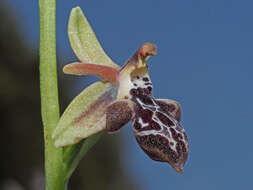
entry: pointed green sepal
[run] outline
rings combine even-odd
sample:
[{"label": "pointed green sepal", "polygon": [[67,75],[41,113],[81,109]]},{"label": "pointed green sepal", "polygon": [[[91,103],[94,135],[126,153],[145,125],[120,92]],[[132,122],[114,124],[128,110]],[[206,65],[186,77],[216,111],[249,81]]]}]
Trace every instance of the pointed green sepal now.
[{"label": "pointed green sepal", "polygon": [[106,108],[112,101],[116,99],[117,93],[117,86],[110,83],[96,82],[85,89],[72,101],[63,114],[52,136],[54,140],[56,147],[64,146],[76,143],[85,138],[89,136],[105,129],[106,125]]},{"label": "pointed green sepal", "polygon": [[119,70],[119,66],[112,61],[106,54],[97,39],[92,29],[89,24],[80,7],[77,7],[72,9],[70,16],[68,27],[68,33],[71,45],[76,55],[80,60],[82,62],[87,62],[112,67]]}]

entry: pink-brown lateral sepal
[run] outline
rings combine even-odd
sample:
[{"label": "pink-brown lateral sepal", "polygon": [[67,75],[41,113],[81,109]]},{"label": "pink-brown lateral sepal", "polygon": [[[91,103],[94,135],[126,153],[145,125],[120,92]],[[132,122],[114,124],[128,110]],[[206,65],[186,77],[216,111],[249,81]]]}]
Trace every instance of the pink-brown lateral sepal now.
[{"label": "pink-brown lateral sepal", "polygon": [[156,99],[157,104],[164,110],[169,113],[178,121],[182,120],[181,119],[181,108],[179,103],[173,100],[167,99]]},{"label": "pink-brown lateral sepal", "polygon": [[117,131],[126,124],[133,118],[134,114],[133,109],[134,111],[134,104],[132,101],[128,100],[116,100],[110,104],[111,105],[107,106],[106,113],[106,129],[108,133],[112,133]]},{"label": "pink-brown lateral sepal", "polygon": [[117,82],[117,80],[118,70],[112,67],[101,65],[87,63],[75,62],[76,63],[69,64],[65,66],[64,65],[63,72],[67,74],[80,75],[95,75],[99,77],[102,81],[107,81],[116,84]]}]

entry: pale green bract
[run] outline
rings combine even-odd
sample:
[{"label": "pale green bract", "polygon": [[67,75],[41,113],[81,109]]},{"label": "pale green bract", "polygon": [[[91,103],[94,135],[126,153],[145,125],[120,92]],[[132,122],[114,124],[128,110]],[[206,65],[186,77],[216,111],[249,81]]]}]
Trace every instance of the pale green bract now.
[{"label": "pale green bract", "polygon": [[68,28],[68,32],[71,45],[76,55],[80,60],[81,62],[98,64],[99,65],[109,66],[119,70],[119,66],[112,61],[106,54],[97,39],[93,31],[83,13],[80,7],[77,7],[72,9],[70,16]]}]

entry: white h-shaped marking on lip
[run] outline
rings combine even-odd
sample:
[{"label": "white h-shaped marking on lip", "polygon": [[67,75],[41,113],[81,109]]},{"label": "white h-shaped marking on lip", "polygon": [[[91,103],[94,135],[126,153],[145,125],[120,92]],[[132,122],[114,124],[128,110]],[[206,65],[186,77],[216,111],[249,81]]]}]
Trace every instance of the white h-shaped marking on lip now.
[{"label": "white h-shaped marking on lip", "polygon": [[139,117],[138,120],[139,124],[143,127],[140,128],[143,128],[149,125],[148,121],[147,123],[144,123],[141,117]]}]

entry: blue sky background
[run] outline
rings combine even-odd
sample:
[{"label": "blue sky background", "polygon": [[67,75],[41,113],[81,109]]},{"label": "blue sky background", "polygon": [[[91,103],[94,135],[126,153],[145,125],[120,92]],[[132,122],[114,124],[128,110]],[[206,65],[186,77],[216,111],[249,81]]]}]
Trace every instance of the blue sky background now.
[{"label": "blue sky background", "polygon": [[[182,123],[188,134],[190,142],[190,154],[183,175],[177,175],[167,164],[155,162],[149,159],[137,145],[130,127],[125,127],[118,135],[122,135],[124,141],[123,145],[122,165],[143,189],[148,190],[164,189],[193,190],[224,190],[253,189],[252,173],[253,169],[253,159],[252,140],[253,128],[252,124],[253,104],[253,89],[252,85],[253,79],[253,10],[253,1],[249,0],[176,0],[149,0],[141,1],[131,0],[125,1],[109,0],[60,0],[57,6],[57,46],[64,64],[76,60],[69,43],[67,36],[67,22],[71,8],[79,5],[85,13],[105,50],[113,59],[117,63],[121,65],[128,59],[143,42],[148,41],[154,42],[158,47],[159,53],[149,61],[151,78],[154,85],[154,97],[175,99],[180,102],[183,109],[183,116]],[[38,43],[39,30],[37,1],[3,0],[15,14],[19,23],[23,28],[22,34],[32,47],[36,47]],[[80,83],[73,95],[83,88],[84,84]]]}]

